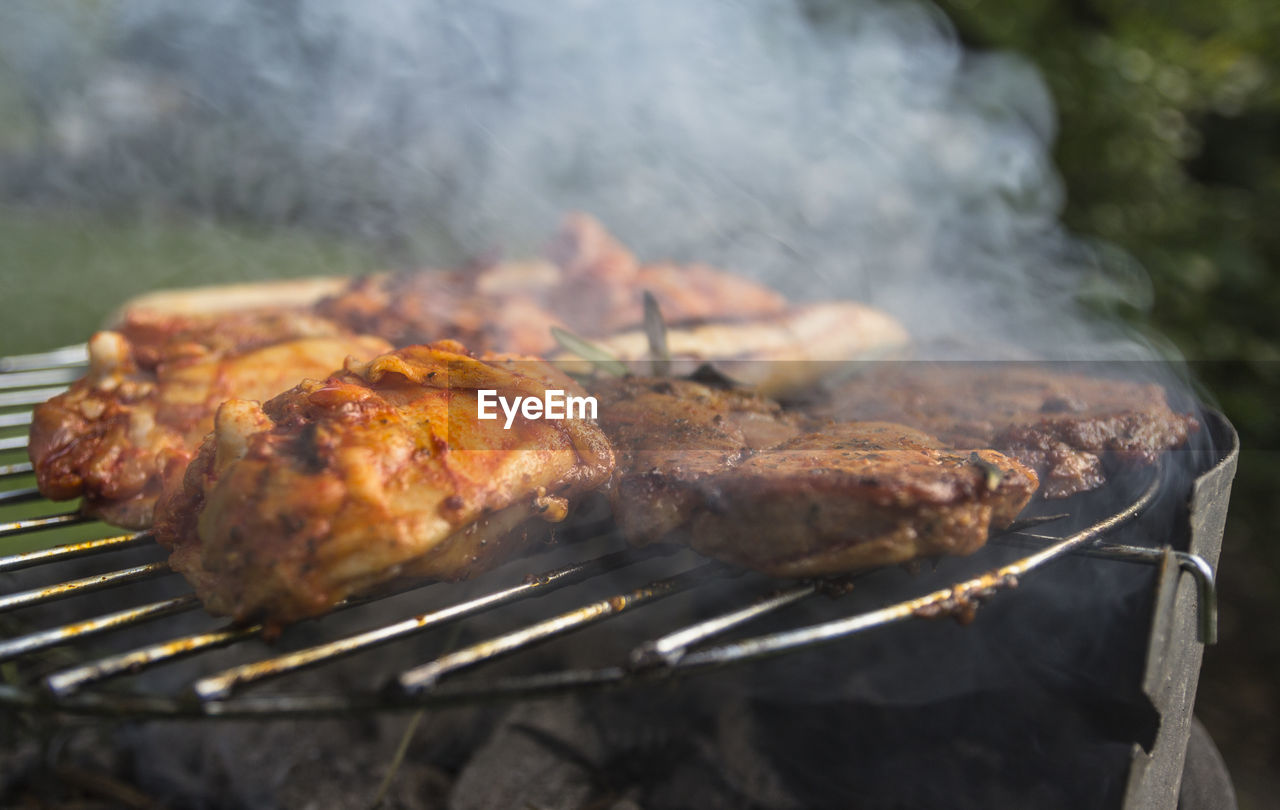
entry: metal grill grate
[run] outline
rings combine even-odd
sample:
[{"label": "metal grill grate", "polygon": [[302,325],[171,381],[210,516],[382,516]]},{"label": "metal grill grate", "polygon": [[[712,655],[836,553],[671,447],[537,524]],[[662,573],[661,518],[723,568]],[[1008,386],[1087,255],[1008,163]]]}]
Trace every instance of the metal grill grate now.
[{"label": "metal grill grate", "polygon": [[[1051,534],[1069,516],[1053,515],[1021,521],[994,541],[971,561],[980,567],[926,592],[869,609],[841,609],[840,589],[821,582],[780,583],[665,548],[634,550],[612,537],[574,545],[572,551],[593,550],[592,559],[550,567],[542,573],[503,583],[503,568],[475,581],[483,593],[455,600],[459,585],[422,585],[411,592],[444,595],[444,604],[424,612],[405,611],[387,620],[384,610],[369,627],[355,632],[319,621],[305,645],[285,652],[273,651],[228,668],[209,653],[261,636],[263,627],[225,625],[138,645],[117,641],[116,649],[105,649],[103,637],[200,607],[190,592],[139,602],[142,581],[173,576],[162,559],[112,566],[110,560],[129,550],[163,556],[146,532],[118,534],[71,511],[48,514],[4,514],[53,508],[35,490],[24,454],[31,406],[51,396],[84,371],[84,347],[70,347],[43,354],[0,359],[0,482],[0,620],[18,611],[113,587],[107,612],[73,612],[74,620],[39,629],[23,628],[0,641],[0,662],[22,663],[68,649],[76,659],[26,674],[10,666],[0,687],[0,704],[36,709],[98,714],[240,716],[334,713],[525,697],[679,676],[785,654],[915,618],[963,611],[1068,553],[1156,565],[1170,553],[1197,582],[1201,642],[1212,643],[1216,629],[1214,571],[1202,558],[1188,553],[1106,542],[1105,537],[1137,518],[1156,497],[1162,482],[1158,468],[1128,505],[1086,528]],[[670,596],[702,592],[728,580],[736,585],[723,606],[694,620],[642,624],[645,637],[612,663],[579,668],[549,668],[516,675],[458,678],[458,673],[500,658],[530,657],[539,644],[645,610]],[[463,620],[519,603],[526,612],[518,626],[397,670],[380,684],[323,695],[291,687],[285,676],[392,643],[457,629]],[[9,590],[8,573],[105,554],[102,570],[46,585]],[[787,623],[788,607],[830,596],[835,618]],[[137,677],[164,667],[177,667],[178,689],[159,689]],[[783,622],[781,629],[738,637],[749,624],[767,619]],[[73,526],[96,536],[59,543],[52,534]],[[556,593],[572,599],[570,608],[541,606],[534,598]],[[342,604],[339,613],[380,600],[395,606],[386,596]],[[280,689],[255,693],[250,687],[277,679]],[[648,564],[660,557],[668,568],[655,578]],[[31,548],[15,552],[19,539]],[[1029,549],[1009,560],[1010,550]]]}]

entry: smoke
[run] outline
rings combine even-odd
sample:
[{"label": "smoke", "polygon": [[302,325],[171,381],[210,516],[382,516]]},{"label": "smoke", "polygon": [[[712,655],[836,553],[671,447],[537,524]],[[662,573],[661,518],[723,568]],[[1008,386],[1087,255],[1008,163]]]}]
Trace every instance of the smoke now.
[{"label": "smoke", "polygon": [[951,339],[987,346],[1027,346],[1058,357],[1136,356],[1130,344],[1080,313],[1081,294],[1141,306],[1150,299],[1144,274],[1070,238],[1057,222],[1064,195],[1048,154],[1057,127],[1052,101],[1036,70],[1016,55],[967,53],[936,9],[914,2],[750,0],[711,2],[594,0],[317,2],[176,4],[154,0],[87,4],[64,1],[9,4],[0,30],[0,52],[43,136],[0,160],[0,182],[10,198],[108,207],[179,209],[217,217],[324,228],[399,247],[405,261],[429,263],[502,249],[510,254],[536,250],[568,209],[593,212],[643,257],[708,261],[769,280],[799,298],[854,297],[888,308],[922,340]]}]

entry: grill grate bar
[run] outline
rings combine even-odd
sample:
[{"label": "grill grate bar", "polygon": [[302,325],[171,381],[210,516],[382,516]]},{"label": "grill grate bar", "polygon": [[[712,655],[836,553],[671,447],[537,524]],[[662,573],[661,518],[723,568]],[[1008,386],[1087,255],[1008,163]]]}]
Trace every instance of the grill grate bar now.
[{"label": "grill grate bar", "polygon": [[38,353],[0,357],[0,373],[8,373],[43,369],[82,366],[87,365],[89,360],[87,344],[78,344]]},{"label": "grill grate bar", "polygon": [[30,425],[33,420],[33,412],[24,410],[17,412],[0,414],[0,428],[7,427],[14,427]]},{"label": "grill grate bar", "polygon": [[[595,669],[570,670],[443,685],[427,694],[437,702],[444,703],[491,698],[539,697],[572,690],[617,685],[630,680],[678,672],[687,672],[737,664],[827,642],[914,617],[931,617],[960,611],[1000,589],[1015,585],[1018,577],[1136,518],[1154,499],[1160,487],[1158,474],[1144,493],[1128,508],[1105,520],[1065,538],[1035,554],[987,574],[917,598],[829,622],[759,636],[715,647],[667,657],[650,653],[656,642],[641,645],[631,654],[631,667],[606,666]],[[792,595],[794,600],[801,598],[799,587],[774,599]],[[708,621],[712,622],[751,610],[747,608]],[[697,626],[691,626],[664,637],[677,636]],[[710,626],[705,637],[716,634]]]},{"label": "grill grate bar", "polygon": [[691,646],[814,595],[819,591],[815,583],[805,583],[759,600],[745,607],[690,625],[641,645],[632,651],[630,658],[633,667],[643,667],[655,664],[673,665]]},{"label": "grill grate bar", "polygon": [[47,690],[57,696],[67,696],[88,685],[122,675],[134,673],[158,664],[170,662],[208,650],[223,647],[259,634],[263,628],[261,624],[239,626],[230,625],[218,630],[183,637],[133,650],[128,652],[98,659],[90,663],[59,671],[46,677],[44,683]]},{"label": "grill grate bar", "polygon": [[32,633],[0,642],[0,662],[12,659],[66,643],[77,641],[103,632],[135,625],[147,620],[169,615],[191,609],[200,603],[194,595],[189,594],[94,617],[90,619]]},{"label": "grill grate bar", "polygon": [[645,554],[623,551],[608,554],[587,562],[568,566],[528,578],[521,584],[491,593],[481,597],[300,650],[236,667],[197,681],[193,686],[194,693],[206,700],[225,698],[241,687],[331,661],[506,604],[546,592],[650,558],[658,553],[667,553],[665,548]]},{"label": "grill grate bar", "polygon": [[8,407],[32,405],[37,405],[67,390],[67,386],[54,386],[0,393],[0,407]]},{"label": "grill grate bar", "polygon": [[617,615],[625,611],[687,589],[711,576],[726,573],[728,569],[717,563],[703,563],[690,570],[669,578],[658,580],[628,592],[592,602],[549,619],[483,641],[403,672],[395,678],[390,688],[409,694],[428,690],[447,674],[513,653],[524,648]]},{"label": "grill grate bar", "polygon": [[884,608],[828,622],[751,638],[718,647],[692,652],[680,659],[676,666],[692,668],[721,665],[775,655],[800,646],[809,646],[837,640],[874,627],[883,626],[914,617],[926,617],[969,610],[978,602],[1000,589],[1015,586],[1019,577],[1135,519],[1158,495],[1162,476],[1154,475],[1149,485],[1134,503],[1114,515],[1069,536],[1027,557],[979,576],[915,599],[906,600]]},{"label": "grill grate bar", "polygon": [[[363,651],[488,610],[563,587],[674,549],[623,550],[546,573],[483,596],[293,652],[259,660],[195,680],[189,694],[171,697],[106,693],[86,688],[106,680],[188,657],[260,635],[264,627],[228,625],[104,657],[47,675],[44,695],[1,686],[0,702],[15,705],[25,701],[78,711],[117,713],[121,706],[134,706],[140,714],[170,715],[266,716],[287,713],[325,714],[362,708],[423,706],[554,693],[731,665],[835,640],[914,617],[962,613],[1030,571],[1067,553],[1151,563],[1171,559],[1196,579],[1203,642],[1212,643],[1217,626],[1213,568],[1201,558],[1181,552],[1097,542],[1103,535],[1136,517],[1155,497],[1161,478],[1158,471],[1140,498],[1122,512],[1065,538],[1035,535],[1033,530],[1066,515],[1026,519],[1010,527],[1015,543],[1037,539],[1036,552],[1014,563],[917,598],[827,622],[765,634],[708,647],[704,642],[819,593],[821,585],[799,582],[711,618],[673,630],[634,648],[622,665],[545,672],[502,678],[446,678],[453,674],[589,626],[737,570],[710,562],[469,646],[398,674],[386,689],[335,695],[236,696],[241,688]],[[0,662],[198,607],[197,597],[188,593],[0,641]],[[68,347],[60,361],[57,353],[0,359],[0,407],[33,404],[65,389],[60,387],[8,390],[69,380],[80,371],[71,367],[84,359],[84,347]],[[167,563],[154,562],[0,597],[0,613],[168,573]],[[0,557],[0,572],[149,543],[150,532],[139,532]],[[69,512],[0,524],[0,538],[89,521],[79,513]],[[39,500],[38,490],[29,486],[0,493],[0,506]],[[0,427],[29,424],[31,412],[0,414]],[[29,462],[0,466],[0,479],[32,472]],[[0,452],[25,447],[26,436],[0,437]],[[363,598],[339,605],[338,610],[372,600]]]},{"label": "grill grate bar", "polygon": [[[115,677],[135,673],[147,668],[176,661],[209,650],[223,647],[262,634],[264,624],[237,625],[233,623],[214,631],[174,638],[126,652],[102,658],[52,674],[45,679],[46,688],[60,696],[69,695],[88,685]],[[335,612],[374,601],[379,597],[371,596],[347,600],[334,607]]]},{"label": "grill grate bar", "polygon": [[28,436],[22,435],[16,436],[0,438],[0,451],[7,451],[25,449],[28,445]]},{"label": "grill grate bar", "polygon": [[0,557],[0,572],[20,569],[39,564],[65,559],[70,559],[113,550],[128,548],[150,542],[151,538],[150,532],[138,532],[140,533],[122,535],[50,547],[43,549]]},{"label": "grill grate bar", "polygon": [[41,530],[61,525],[70,525],[87,522],[94,520],[77,512],[68,512],[34,518],[24,519],[0,524],[0,538]]},{"label": "grill grate bar", "polygon": [[37,488],[33,487],[29,487],[0,492],[0,506],[12,504],[24,503],[39,500],[42,498]]},{"label": "grill grate bar", "polygon": [[31,606],[169,573],[170,569],[166,562],[154,562],[64,582],[49,586],[0,596],[0,612]]},{"label": "grill grate bar", "polygon": [[60,385],[72,383],[82,375],[82,369],[74,367],[60,367],[47,369],[27,371],[0,373],[0,390],[27,388],[41,386]]},{"label": "grill grate bar", "polygon": [[0,478],[16,476],[28,474],[33,471],[33,465],[29,462],[22,462],[8,465],[0,465]]},{"label": "grill grate bar", "polygon": [[[1216,644],[1218,616],[1215,574],[1213,567],[1199,555],[1173,549],[1167,546],[1155,548],[1104,542],[1097,542],[1071,551],[1075,555],[1153,565],[1162,564],[1169,555],[1175,560],[1183,572],[1191,574],[1196,579],[1197,595],[1198,640],[1207,647]],[[1028,543],[1027,539],[1053,542],[1056,538],[1024,532],[1020,532],[1017,536],[1009,539],[1012,544],[1035,547],[1040,544]]]}]

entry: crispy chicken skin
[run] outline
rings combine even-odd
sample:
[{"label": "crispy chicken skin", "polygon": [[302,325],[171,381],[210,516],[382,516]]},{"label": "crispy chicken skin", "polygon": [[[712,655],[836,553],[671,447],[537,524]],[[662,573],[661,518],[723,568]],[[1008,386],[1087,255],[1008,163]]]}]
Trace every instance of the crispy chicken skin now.
[{"label": "crispy chicken skin", "polygon": [[187,470],[182,488],[166,495],[159,507],[156,530],[158,541],[172,549],[171,564],[191,581],[208,609],[244,620],[261,619],[273,628],[325,612],[341,600],[400,577],[462,580],[519,552],[545,523],[562,521],[578,496],[607,482],[614,464],[610,445],[593,421],[516,418],[508,430],[502,420],[477,420],[478,389],[495,389],[503,397],[542,396],[550,388],[581,396],[581,388],[553,367],[533,358],[470,355],[455,341],[443,341],[384,354],[366,363],[353,362],[325,381],[307,381],[263,404],[233,400],[219,408],[215,429]]},{"label": "crispy chicken skin", "polygon": [[1108,463],[1129,467],[1152,464],[1163,451],[1182,445],[1199,426],[1192,415],[1176,413],[1169,407],[1164,389],[1160,385],[1094,377],[1020,363],[982,364],[958,363],[888,363],[834,389],[823,412],[840,419],[890,419],[918,428],[955,447],[990,447],[1012,456],[1038,472],[1044,498],[1063,498],[1104,485]]},{"label": "crispy chicken skin", "polygon": [[827,575],[933,555],[969,553],[983,545],[990,530],[1008,525],[1027,503],[1037,486],[1034,472],[995,451],[943,450],[933,438],[901,425],[882,423],[806,424],[768,400],[743,392],[711,388],[691,381],[628,379],[601,382],[592,388],[601,401],[601,424],[615,445],[619,460],[612,493],[615,516],[628,539],[637,544],[674,540],[686,542],[701,553],[783,577]]},{"label": "crispy chicken skin", "polygon": [[34,408],[29,450],[41,493],[55,501],[84,496],[84,511],[115,525],[143,529],[151,524],[155,500],[162,489],[165,470],[171,466],[178,475],[212,425],[217,405],[233,396],[255,399],[268,399],[304,377],[321,377],[340,367],[347,356],[371,357],[390,348],[381,339],[355,335],[331,322],[299,311],[271,310],[212,316],[162,316],[138,314],[127,319],[117,331],[98,332],[89,340],[90,372],[67,391]]}]

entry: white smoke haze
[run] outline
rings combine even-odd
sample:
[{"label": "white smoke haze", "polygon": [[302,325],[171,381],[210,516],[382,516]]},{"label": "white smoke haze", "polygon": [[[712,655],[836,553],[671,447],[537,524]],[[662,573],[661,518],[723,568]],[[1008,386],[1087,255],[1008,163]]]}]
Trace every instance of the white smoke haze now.
[{"label": "white smoke haze", "polygon": [[1144,276],[1074,241],[1058,223],[1064,193],[1049,156],[1056,123],[1052,100],[1036,70],[1016,55],[965,53],[945,18],[932,7],[912,2],[757,0],[688,3],[683,0],[514,0],[255,3],[248,0],[180,4],[155,0],[87,4],[65,1],[14,3],[5,9],[0,54],[38,107],[47,138],[0,169],[9,198],[120,208],[152,206],[273,224],[302,224],[401,247],[406,262],[435,263],[501,249],[509,255],[536,251],[568,210],[592,212],[643,258],[708,261],[769,280],[798,298],[854,297],[891,310],[922,340],[957,339],[999,356],[1020,345],[1057,357],[1143,357],[1145,350],[1079,312],[1081,291],[1141,304],[1149,297]]}]

